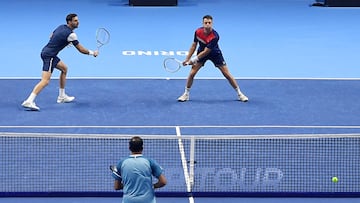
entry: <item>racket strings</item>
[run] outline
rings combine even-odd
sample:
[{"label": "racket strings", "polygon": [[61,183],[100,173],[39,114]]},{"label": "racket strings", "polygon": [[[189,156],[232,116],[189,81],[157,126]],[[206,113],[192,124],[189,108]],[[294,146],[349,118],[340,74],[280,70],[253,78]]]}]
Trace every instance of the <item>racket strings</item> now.
[{"label": "racket strings", "polygon": [[110,35],[108,31],[103,28],[101,28],[97,30],[96,39],[99,44],[103,45],[108,43],[110,39]]},{"label": "racket strings", "polygon": [[164,65],[165,69],[166,69],[171,72],[174,72],[178,70],[179,68],[180,70],[181,64],[179,62],[173,59],[169,58],[170,59],[166,59],[164,62]]}]

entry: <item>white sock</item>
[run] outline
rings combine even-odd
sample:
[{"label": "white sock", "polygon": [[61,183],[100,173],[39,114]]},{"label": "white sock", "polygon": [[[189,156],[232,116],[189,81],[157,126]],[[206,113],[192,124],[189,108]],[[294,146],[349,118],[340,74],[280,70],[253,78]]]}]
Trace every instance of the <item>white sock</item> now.
[{"label": "white sock", "polygon": [[189,94],[190,90],[190,88],[185,87],[185,92],[183,93],[188,94]]},{"label": "white sock", "polygon": [[235,92],[236,91],[238,95],[242,95],[243,94],[240,89],[240,87],[236,87],[238,88],[235,88]]},{"label": "white sock", "polygon": [[28,102],[33,102],[35,99],[37,95],[35,93],[31,93],[27,99]]},{"label": "white sock", "polygon": [[61,97],[65,96],[65,89],[59,88],[59,96]]}]

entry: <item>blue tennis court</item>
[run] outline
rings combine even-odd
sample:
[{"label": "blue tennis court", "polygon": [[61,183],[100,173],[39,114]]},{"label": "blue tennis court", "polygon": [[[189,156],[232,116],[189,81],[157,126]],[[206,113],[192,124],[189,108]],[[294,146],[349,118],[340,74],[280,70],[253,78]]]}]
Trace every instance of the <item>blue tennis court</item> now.
[{"label": "blue tennis court", "polygon": [[[144,136],[150,148],[145,153],[162,161],[170,181],[169,185],[158,191],[158,202],[188,202],[179,152],[179,137],[182,137],[187,159],[191,151],[191,143],[195,143],[196,175],[194,190],[195,203],[227,201],[231,203],[240,201],[267,202],[359,202],[360,136],[359,102],[360,76],[358,54],[360,50],[358,44],[360,33],[357,23],[360,13],[358,8],[309,7],[313,0],[276,0],[272,1],[226,0],[180,0],[177,7],[131,7],[126,0],[31,1],[14,0],[0,3],[1,27],[8,28],[3,33],[5,40],[0,48],[2,54],[1,85],[3,98],[0,102],[1,160],[1,178],[5,184],[1,188],[0,203],[30,202],[79,203],[100,201],[108,203],[121,201],[121,194],[112,190],[112,178],[102,167],[128,153],[123,137],[134,135]],[[59,72],[55,70],[51,82],[38,97],[36,102],[42,109],[38,112],[25,111],[20,105],[40,78],[41,66],[40,51],[47,41],[50,33],[57,25],[65,23],[65,16],[72,12],[79,14],[80,26],[75,30],[81,44],[90,49],[96,48],[95,32],[98,27],[106,27],[111,33],[110,43],[102,47],[97,58],[79,54],[74,47],[64,49],[59,56],[69,67],[66,91],[77,98],[74,103],[56,104]],[[170,55],[183,60],[191,44],[194,30],[201,26],[201,19],[206,13],[214,16],[214,27],[220,34],[220,46],[230,70],[249,99],[247,103],[238,102],[234,91],[218,70],[209,62],[201,69],[194,82],[190,101],[182,103],[176,101],[183,92],[188,72],[186,67],[175,73],[167,73],[163,67],[163,60]],[[63,165],[58,170],[65,171],[51,181],[62,182],[58,185],[46,179],[51,175],[41,167],[55,159]],[[84,173],[92,177],[84,187],[82,176],[72,171],[79,164],[93,164]],[[21,175],[11,173],[22,164],[31,167],[24,182]],[[340,176],[338,185],[330,181],[333,175]],[[221,154],[230,154],[228,161],[223,161]],[[40,184],[30,185],[37,179]],[[57,170],[53,164],[49,169]]]}]

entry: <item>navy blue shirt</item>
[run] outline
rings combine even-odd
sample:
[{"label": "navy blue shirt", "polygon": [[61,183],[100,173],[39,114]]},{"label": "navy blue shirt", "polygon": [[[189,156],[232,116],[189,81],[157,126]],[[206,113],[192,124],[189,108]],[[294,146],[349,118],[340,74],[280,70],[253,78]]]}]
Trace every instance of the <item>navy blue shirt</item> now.
[{"label": "navy blue shirt", "polygon": [[79,44],[76,34],[66,25],[60,25],[54,30],[50,39],[46,46],[42,49],[42,55],[45,56],[54,57],[64,48],[71,43],[75,46]]}]

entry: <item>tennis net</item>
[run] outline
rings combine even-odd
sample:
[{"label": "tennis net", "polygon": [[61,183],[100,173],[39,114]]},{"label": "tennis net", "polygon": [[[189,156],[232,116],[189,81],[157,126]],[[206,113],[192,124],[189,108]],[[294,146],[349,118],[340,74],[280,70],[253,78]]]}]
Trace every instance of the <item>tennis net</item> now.
[{"label": "tennis net", "polygon": [[[320,135],[281,135],[201,136],[147,135],[140,135],[144,140],[144,155],[155,159],[165,170],[165,175],[168,180],[168,185],[156,191],[159,196],[185,196],[190,191],[196,196],[280,196],[333,195],[360,196],[360,136],[352,134],[331,135],[322,134]],[[1,158],[0,173],[2,184],[0,184],[0,196],[7,196],[109,196],[120,195],[113,188],[113,180],[108,167],[112,164],[116,164],[118,160],[129,155],[128,142],[131,136],[119,135],[89,135],[30,133],[0,133]],[[337,177],[339,182],[333,182],[331,177]]]}]

